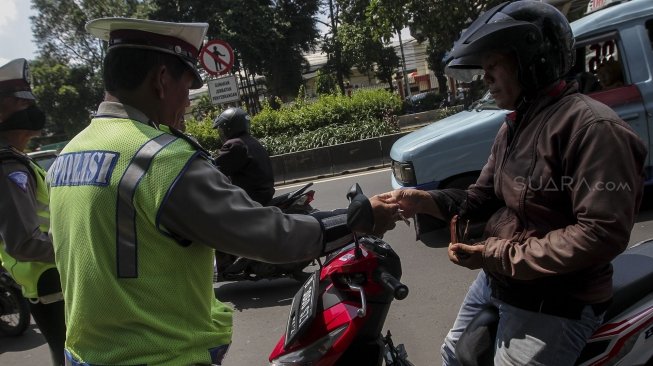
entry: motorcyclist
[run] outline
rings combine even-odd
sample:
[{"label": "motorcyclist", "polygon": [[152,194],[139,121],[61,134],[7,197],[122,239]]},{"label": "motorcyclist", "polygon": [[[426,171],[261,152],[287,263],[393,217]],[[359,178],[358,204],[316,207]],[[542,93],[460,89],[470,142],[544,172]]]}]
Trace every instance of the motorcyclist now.
[{"label": "motorcyclist", "polygon": [[29,301],[30,312],[45,339],[49,347],[53,364],[64,365],[63,353],[65,336],[64,306],[58,272],[54,263],[54,252],[51,240],[48,236],[49,223],[48,196],[44,170],[28,157],[24,152],[30,139],[39,135],[45,124],[45,114],[35,105],[35,98],[29,85],[27,60],[21,58],[13,60],[0,67],[0,193],[0,261],[17,283],[21,285],[23,294]]},{"label": "motorcyclist", "polygon": [[573,365],[590,336],[600,324],[612,296],[612,260],[625,249],[642,197],[646,148],[634,131],[608,107],[578,92],[577,83],[564,81],[574,62],[574,38],[566,18],[550,4],[534,1],[519,1],[501,4],[488,10],[469,26],[454,45],[446,70],[455,79],[469,81],[471,77],[484,71],[484,81],[500,108],[511,110],[496,137],[488,160],[476,182],[465,191],[449,189],[431,191],[397,190],[380,197],[399,204],[405,215],[423,214],[445,220],[460,214],[461,221],[487,221],[482,239],[474,245],[450,242],[448,254],[452,263],[472,269],[482,269],[467,293],[454,324],[442,346],[443,365],[459,365],[454,351],[461,334],[475,315],[487,306],[498,306],[499,317],[494,365]]},{"label": "motorcyclist", "polygon": [[232,183],[241,188],[255,201],[265,206],[272,198],[274,194],[274,178],[271,160],[266,149],[255,137],[250,134],[250,117],[242,108],[232,107],[222,112],[213,122],[213,128],[217,130],[223,144],[214,159],[220,171],[231,179]]}]

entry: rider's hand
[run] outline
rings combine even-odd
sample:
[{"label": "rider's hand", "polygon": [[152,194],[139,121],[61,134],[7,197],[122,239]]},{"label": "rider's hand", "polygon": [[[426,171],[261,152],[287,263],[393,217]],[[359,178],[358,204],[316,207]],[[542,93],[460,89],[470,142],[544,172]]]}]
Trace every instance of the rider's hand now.
[{"label": "rider's hand", "polygon": [[482,269],[483,261],[484,244],[471,245],[460,243],[450,243],[448,249],[448,256],[451,262],[470,269]]},{"label": "rider's hand", "polygon": [[389,192],[377,195],[378,199],[388,203],[394,203],[398,204],[400,209],[403,210],[403,216],[407,218],[412,217],[418,213],[426,213],[426,205],[433,204],[433,200],[429,193],[425,191],[414,189],[398,189]]},{"label": "rider's hand", "polygon": [[372,234],[381,238],[386,231],[394,229],[396,222],[400,217],[398,213],[399,205],[395,203],[391,203],[380,199],[378,195],[370,198],[369,199],[372,209],[374,217],[374,228]]}]

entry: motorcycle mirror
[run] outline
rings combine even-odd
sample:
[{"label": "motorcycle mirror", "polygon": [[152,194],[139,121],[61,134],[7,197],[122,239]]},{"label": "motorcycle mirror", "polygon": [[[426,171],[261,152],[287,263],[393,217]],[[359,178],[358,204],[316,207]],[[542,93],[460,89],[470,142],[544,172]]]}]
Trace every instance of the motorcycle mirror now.
[{"label": "motorcycle mirror", "polygon": [[363,195],[362,189],[358,183],[355,183],[355,184],[351,186],[347,194],[346,193],[346,198],[351,202],[359,195]]},{"label": "motorcycle mirror", "polygon": [[313,185],[313,182],[309,182],[311,183],[307,183],[306,185],[294,192],[289,195],[289,198],[293,198],[298,197],[304,193],[309,187]]},{"label": "motorcycle mirror", "polygon": [[374,222],[374,218],[371,204],[368,199],[363,193],[360,185],[356,183],[357,184],[352,185],[347,194],[347,198],[350,202],[347,214],[347,225],[352,231],[362,233],[369,233],[373,231]]}]

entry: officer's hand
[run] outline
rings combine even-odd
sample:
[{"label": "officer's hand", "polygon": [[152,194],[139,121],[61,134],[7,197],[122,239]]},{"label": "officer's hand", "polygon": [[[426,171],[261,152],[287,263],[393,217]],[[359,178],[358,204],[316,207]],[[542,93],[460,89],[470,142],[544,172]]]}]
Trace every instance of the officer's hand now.
[{"label": "officer's hand", "polygon": [[372,234],[381,238],[385,232],[393,229],[396,225],[396,221],[400,219],[399,213],[399,205],[395,203],[390,203],[383,200],[378,195],[370,198],[369,200],[372,208],[374,219],[374,225]]},{"label": "officer's hand", "polygon": [[377,195],[377,197],[384,202],[389,204],[396,203],[403,212],[403,216],[407,218],[412,217],[418,213],[422,213],[426,211],[424,207],[427,204],[433,201],[429,193],[421,190],[413,189],[398,189],[389,192]]}]

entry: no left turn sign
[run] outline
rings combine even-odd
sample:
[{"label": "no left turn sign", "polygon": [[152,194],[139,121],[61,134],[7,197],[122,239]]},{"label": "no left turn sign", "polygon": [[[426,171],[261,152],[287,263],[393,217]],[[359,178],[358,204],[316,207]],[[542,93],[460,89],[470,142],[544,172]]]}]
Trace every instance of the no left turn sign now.
[{"label": "no left turn sign", "polygon": [[219,40],[211,40],[202,49],[199,58],[203,66],[208,73],[212,75],[222,75],[230,71],[234,63],[234,57],[233,50],[226,41]]}]

